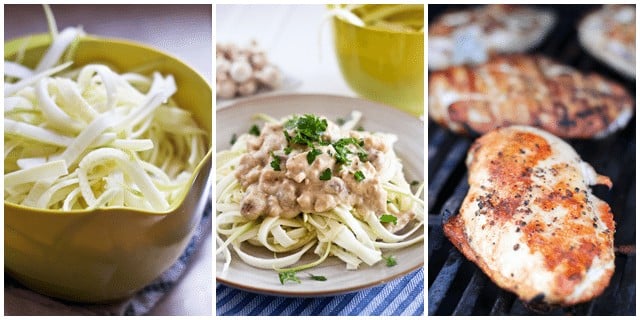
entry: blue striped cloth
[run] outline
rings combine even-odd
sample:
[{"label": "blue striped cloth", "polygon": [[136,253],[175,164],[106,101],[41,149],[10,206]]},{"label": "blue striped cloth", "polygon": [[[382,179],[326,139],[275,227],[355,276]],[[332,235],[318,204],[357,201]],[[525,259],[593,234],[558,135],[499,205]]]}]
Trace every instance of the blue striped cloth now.
[{"label": "blue striped cloth", "polygon": [[293,298],[262,295],[246,292],[220,284],[216,285],[216,314],[220,316],[255,316],[259,315],[266,316],[289,316],[334,315],[339,316],[370,315],[417,316],[424,315],[424,278],[423,267],[412,273],[383,285],[360,291],[343,295],[315,298]]}]

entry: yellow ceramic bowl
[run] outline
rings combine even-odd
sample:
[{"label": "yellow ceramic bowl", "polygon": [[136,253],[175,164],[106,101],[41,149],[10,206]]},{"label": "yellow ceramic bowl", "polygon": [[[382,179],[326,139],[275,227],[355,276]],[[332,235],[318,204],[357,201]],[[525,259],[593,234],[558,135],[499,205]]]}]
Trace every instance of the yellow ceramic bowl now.
[{"label": "yellow ceramic bowl", "polygon": [[[174,205],[168,212],[156,213],[126,208],[116,208],[65,212],[50,210],[40,210],[4,202],[5,261],[5,271],[30,288],[44,294],[69,300],[87,302],[105,302],[127,297],[151,282],[171,266],[182,253],[201,217],[201,209],[208,196],[212,157],[211,136],[208,137],[209,151],[200,163],[191,179],[191,185],[184,195],[184,200]],[[207,81],[181,61],[157,50],[135,43],[120,40],[85,37],[79,43],[74,60],[77,66],[94,62],[104,62],[114,66],[121,72],[133,69],[145,64],[152,64],[154,70],[174,75],[178,89],[174,98],[180,107],[190,110],[202,129],[212,132],[212,90]],[[28,41],[24,64],[33,67],[50,43],[49,35],[39,35],[5,42],[5,59],[13,60],[17,51]]]},{"label": "yellow ceramic bowl", "polygon": [[351,88],[363,97],[397,107],[414,115],[420,115],[424,113],[424,33],[416,31],[405,32],[385,30],[378,28],[356,26],[339,17],[333,17],[335,48],[340,69],[344,78]]}]

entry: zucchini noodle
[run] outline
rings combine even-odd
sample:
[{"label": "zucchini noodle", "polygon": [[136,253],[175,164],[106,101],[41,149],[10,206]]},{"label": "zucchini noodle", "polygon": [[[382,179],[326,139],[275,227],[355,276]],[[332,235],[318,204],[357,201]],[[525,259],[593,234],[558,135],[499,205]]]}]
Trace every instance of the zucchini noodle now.
[{"label": "zucchini noodle", "polygon": [[[357,269],[362,263],[371,266],[383,260],[383,250],[397,250],[423,241],[424,202],[421,198],[422,185],[414,193],[404,176],[402,162],[395,154],[392,147],[397,137],[389,134],[360,132],[354,131],[361,116],[360,112],[354,111],[350,119],[339,126],[329,122],[326,132],[332,132],[334,141],[336,137],[365,137],[374,136],[388,147],[376,165],[379,172],[365,171],[368,178],[380,188],[378,194],[385,197],[386,206],[381,210],[370,209],[366,205],[340,202],[326,211],[309,210],[290,216],[283,212],[279,214],[261,212],[257,217],[246,214],[243,199],[251,194],[252,187],[243,187],[244,179],[254,171],[247,173],[241,170],[246,157],[250,157],[263,151],[255,147],[257,141],[272,141],[275,137],[267,136],[272,128],[285,128],[296,116],[278,120],[265,115],[256,115],[255,118],[267,122],[259,137],[248,134],[240,135],[230,149],[218,152],[216,156],[216,254],[222,257],[225,261],[222,273],[227,272],[233,256],[232,251],[245,263],[254,267],[279,271],[298,271],[319,265],[330,255],[342,260],[349,270]],[[288,143],[288,155],[282,157],[279,168],[272,162],[273,169],[267,164],[261,172],[260,183],[273,171],[287,171],[281,175],[295,174],[289,171],[296,158],[311,153],[307,147],[294,146],[295,151],[291,151],[292,144]],[[333,166],[334,177],[325,177],[320,180],[338,179],[338,172],[363,167],[373,156],[361,163],[356,161],[355,145],[349,154],[352,158],[348,169],[345,163],[341,169]],[[323,145],[313,146],[321,150],[325,159],[304,160],[303,163],[315,164],[330,160],[327,155],[336,155],[339,150],[338,142],[332,143],[337,147],[326,147],[327,141]],[[405,220],[402,227],[394,229],[390,222],[381,222],[380,215],[391,215]],[[300,265],[304,253],[313,253],[318,257],[312,262]],[[313,178],[298,181],[301,186],[314,184]],[[349,196],[363,196],[352,189],[347,190]],[[289,131],[276,131],[278,135],[289,136]],[[270,160],[282,151],[272,150]],[[282,186],[276,185],[276,189],[285,190]],[[269,201],[269,207],[278,206]],[[359,186],[360,180],[352,185]],[[270,188],[264,185],[257,188]],[[298,201],[304,197],[299,195]]]},{"label": "zucchini noodle", "polygon": [[4,134],[4,194],[6,202],[36,208],[67,211],[109,207],[129,207],[163,213],[180,200],[189,187],[188,183],[198,163],[205,156],[207,133],[199,127],[187,110],[180,109],[171,98],[177,89],[173,76],[155,72],[150,76],[134,73],[119,74],[107,65],[91,64],[71,70],[72,61],[60,62],[84,33],[80,28],[67,28],[60,32],[52,28],[53,42],[34,70],[15,62],[5,61]]}]

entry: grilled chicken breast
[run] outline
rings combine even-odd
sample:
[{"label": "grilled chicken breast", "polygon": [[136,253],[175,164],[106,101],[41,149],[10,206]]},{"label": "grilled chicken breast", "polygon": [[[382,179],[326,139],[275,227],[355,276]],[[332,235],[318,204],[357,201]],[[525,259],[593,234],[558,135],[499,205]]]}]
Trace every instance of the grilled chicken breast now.
[{"label": "grilled chicken breast", "polygon": [[551,11],[523,5],[490,4],[446,13],[437,18],[429,27],[428,34],[429,39],[428,43],[429,49],[428,66],[429,70],[439,70],[450,66],[470,63],[475,64],[485,62],[490,55],[498,53],[511,53],[524,52],[540,43],[555,24],[556,16]]},{"label": "grilled chicken breast", "polygon": [[628,5],[608,4],[603,6],[600,10],[595,11],[585,17],[578,26],[578,35],[581,44],[588,52],[628,78],[635,79],[636,65],[636,10],[634,5]]},{"label": "grilled chicken breast", "polygon": [[522,126],[512,126],[493,131],[476,140],[470,149],[466,159],[469,170],[469,190],[458,214],[444,223],[444,231],[452,243],[470,260],[478,265],[497,285],[516,294],[523,300],[541,302],[553,305],[571,305],[589,300],[602,293],[614,272],[614,256],[613,239],[615,228],[610,206],[591,193],[589,185],[600,184],[611,185],[609,178],[597,174],[590,165],[582,161],[572,147],[560,139],[537,128]]},{"label": "grilled chicken breast", "polygon": [[449,68],[445,70],[431,73],[429,81],[429,115],[433,120],[457,133],[482,134],[499,127],[513,125],[529,125],[538,127],[564,138],[586,138],[603,137],[625,126],[633,115],[634,102],[622,86],[607,80],[596,74],[583,74],[567,66],[559,64],[543,56],[509,55],[495,57],[485,64],[472,67],[465,66]]}]

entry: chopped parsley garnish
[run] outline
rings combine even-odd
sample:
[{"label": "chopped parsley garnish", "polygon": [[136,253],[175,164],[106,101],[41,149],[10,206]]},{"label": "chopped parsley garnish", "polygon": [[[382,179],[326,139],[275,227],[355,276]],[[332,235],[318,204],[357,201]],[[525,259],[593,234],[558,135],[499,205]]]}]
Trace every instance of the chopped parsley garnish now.
[{"label": "chopped parsley garnish", "polygon": [[237,142],[237,135],[234,133],[233,133],[231,138],[230,143],[232,146]]},{"label": "chopped parsley garnish", "polygon": [[[326,119],[321,119],[313,115],[305,115],[301,117],[296,116],[286,122],[284,126],[285,128],[284,133],[289,143],[304,145],[312,147],[314,143],[321,143],[321,137],[327,128],[328,123]],[[291,132],[287,132],[287,130],[291,130]]]},{"label": "chopped parsley garnish", "polygon": [[388,257],[382,256],[383,260],[384,258],[386,262],[386,266],[391,267],[397,265],[397,261],[396,261],[395,257],[391,256]]},{"label": "chopped parsley garnish", "polygon": [[362,171],[359,170],[354,173],[354,177],[357,182],[360,182],[365,179],[365,177]]},{"label": "chopped parsley garnish", "polygon": [[358,157],[363,161],[365,161],[361,159],[368,157],[365,150],[361,147],[364,145],[364,141],[361,138],[360,140],[350,137],[352,138],[343,138],[339,140],[332,144],[336,152],[335,159],[338,164],[349,164],[350,160],[348,159],[348,155],[354,153],[347,147],[350,145],[354,145],[359,149],[358,153]]},{"label": "chopped parsley garnish", "polygon": [[317,156],[323,153],[322,152],[322,151],[318,149],[313,148],[312,150],[307,153],[307,161],[310,166],[314,161]]},{"label": "chopped parsley garnish", "polygon": [[347,149],[341,149],[336,151],[335,157],[337,165],[338,164],[347,164],[350,162],[348,158],[347,157],[348,153],[344,151]]},{"label": "chopped parsley garnish", "polygon": [[365,131],[364,127],[363,126],[359,126],[354,129],[357,131]]},{"label": "chopped parsley garnish", "polygon": [[397,217],[393,215],[382,214],[384,215],[380,216],[379,221],[383,223],[393,223],[395,226],[397,223]]},{"label": "chopped parsley garnish", "polygon": [[294,271],[285,271],[279,273],[279,279],[282,285],[283,284],[287,281],[292,281],[297,283],[301,283],[300,279],[296,276],[296,272]]},{"label": "chopped parsley garnish", "polygon": [[276,171],[281,171],[280,162],[280,158],[273,153],[273,151],[270,153],[273,159],[270,164],[272,168]]},{"label": "chopped parsley garnish", "polygon": [[253,124],[251,128],[250,127],[249,133],[255,136],[259,136],[260,134],[260,130],[257,125]]},{"label": "chopped parsley garnish", "polygon": [[320,174],[319,179],[323,181],[330,180],[332,175],[331,169],[329,168],[327,168]]},{"label": "chopped parsley garnish", "polygon": [[322,276],[314,275],[310,273],[308,273],[310,278],[313,280],[320,281],[326,281],[327,279],[326,277]]},{"label": "chopped parsley garnish", "polygon": [[343,118],[337,118],[336,120],[336,124],[340,125],[341,126],[345,124],[346,122],[347,121]]},{"label": "chopped parsley garnish", "polygon": [[287,130],[283,130],[283,133],[286,139],[287,143],[291,143],[292,138],[289,134]]},{"label": "chopped parsley garnish", "polygon": [[[350,138],[343,138],[338,140],[333,143],[322,136],[328,127],[328,123],[326,119],[322,119],[314,115],[308,114],[303,116],[295,116],[285,122],[283,133],[288,144],[284,150],[286,155],[291,152],[292,145],[305,146],[311,149],[307,154],[307,159],[309,166],[313,163],[316,157],[323,153],[315,147],[321,144],[321,146],[332,145],[335,152],[335,154],[328,150],[329,155],[335,158],[338,165],[348,164],[351,162],[348,156],[355,153],[362,162],[367,161],[368,155],[364,148],[364,142],[362,139]],[[352,144],[355,148],[349,147]]]}]

